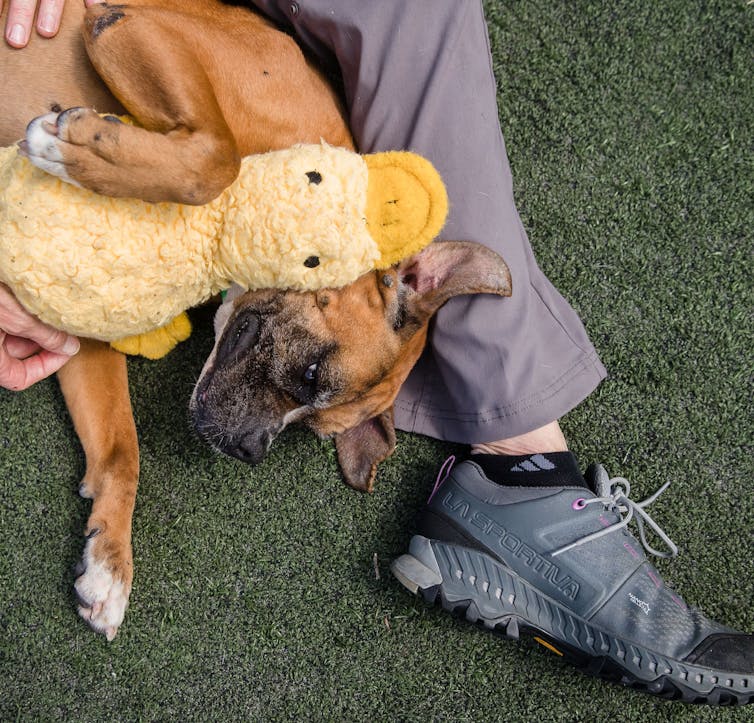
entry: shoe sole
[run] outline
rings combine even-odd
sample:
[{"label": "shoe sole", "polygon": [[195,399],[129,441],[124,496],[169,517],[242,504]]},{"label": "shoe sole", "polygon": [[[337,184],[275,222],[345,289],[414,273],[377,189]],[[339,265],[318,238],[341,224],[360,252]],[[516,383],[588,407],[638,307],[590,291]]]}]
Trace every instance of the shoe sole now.
[{"label": "shoe sole", "polygon": [[568,661],[587,674],[668,699],[715,705],[743,705],[754,702],[754,677],[687,664],[623,639],[575,615],[569,610],[541,593],[511,570],[480,551],[417,536],[412,537],[408,553],[396,559],[391,566],[392,573],[411,593],[420,594],[429,603],[439,602],[445,610],[515,640],[524,635],[532,636],[536,642]]}]

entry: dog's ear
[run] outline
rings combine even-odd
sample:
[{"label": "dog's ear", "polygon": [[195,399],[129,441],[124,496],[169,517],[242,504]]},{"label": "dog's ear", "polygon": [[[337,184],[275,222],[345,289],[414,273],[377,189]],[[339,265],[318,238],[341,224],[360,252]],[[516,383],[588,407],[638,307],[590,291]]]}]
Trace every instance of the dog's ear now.
[{"label": "dog's ear", "polygon": [[378,464],[392,454],[396,443],[392,407],[380,414],[364,421],[354,427],[336,435],[335,442],[339,463],[346,483],[352,487],[361,491],[372,492]]},{"label": "dog's ear", "polygon": [[507,265],[499,255],[478,243],[468,242],[442,241],[433,243],[398,266],[398,274],[406,292],[402,336],[409,336],[425,324],[434,313],[451,297],[467,294],[488,293],[509,297],[512,292],[510,272]]},{"label": "dog's ear", "polygon": [[[510,274],[507,266],[500,256],[480,244],[471,242],[435,242],[400,265],[397,270],[402,288],[401,324],[398,333],[401,339],[401,355],[391,375],[370,392],[375,409],[391,404],[402,382],[421,353],[425,336],[416,332],[426,331],[426,324],[437,309],[451,297],[464,294],[491,293],[506,296],[511,294]],[[384,411],[334,435],[339,463],[346,482],[356,489],[369,492],[373,490],[377,465],[392,454],[396,443],[392,405]],[[358,410],[363,408],[366,400],[362,399],[338,408],[337,422],[331,417],[321,431],[326,433],[335,426],[341,429],[348,426]]]}]

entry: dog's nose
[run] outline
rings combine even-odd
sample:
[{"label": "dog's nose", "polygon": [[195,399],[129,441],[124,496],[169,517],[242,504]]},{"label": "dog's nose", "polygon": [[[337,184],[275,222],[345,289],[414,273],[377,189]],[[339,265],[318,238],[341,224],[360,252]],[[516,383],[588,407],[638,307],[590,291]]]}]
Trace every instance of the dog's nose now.
[{"label": "dog's nose", "polygon": [[233,445],[232,443],[223,449],[223,451],[245,463],[254,465],[260,463],[264,458],[272,441],[272,437],[267,431],[259,433],[249,433],[242,437]]}]

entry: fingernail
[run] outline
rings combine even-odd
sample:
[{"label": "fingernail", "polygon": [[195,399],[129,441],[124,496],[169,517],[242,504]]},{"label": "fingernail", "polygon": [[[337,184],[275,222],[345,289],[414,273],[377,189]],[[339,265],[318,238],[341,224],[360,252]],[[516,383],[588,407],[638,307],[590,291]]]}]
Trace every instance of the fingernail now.
[{"label": "fingernail", "polygon": [[12,27],[10,32],[8,36],[8,40],[12,43],[18,45],[24,45],[28,40],[26,32],[24,28],[21,24],[17,24]]},{"label": "fingernail", "polygon": [[46,33],[53,34],[57,31],[55,16],[51,13],[48,13],[39,20],[38,25],[39,30]]},{"label": "fingernail", "polygon": [[62,353],[68,356],[72,356],[79,352],[80,344],[79,340],[75,337],[69,337],[64,344],[61,349],[61,353]]}]

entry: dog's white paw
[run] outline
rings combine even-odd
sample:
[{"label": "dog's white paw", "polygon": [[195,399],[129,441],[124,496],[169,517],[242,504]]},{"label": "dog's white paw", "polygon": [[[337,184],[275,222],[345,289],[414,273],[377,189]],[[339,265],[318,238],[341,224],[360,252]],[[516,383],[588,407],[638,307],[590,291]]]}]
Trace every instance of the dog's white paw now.
[{"label": "dog's white paw", "polygon": [[32,120],[27,126],[25,140],[20,143],[19,147],[22,154],[26,155],[32,164],[70,184],[80,186],[76,181],[70,178],[65,165],[62,150],[63,141],[59,138],[57,121],[60,114],[56,113],[48,113]]},{"label": "dog's white paw", "polygon": [[124,618],[130,592],[130,581],[124,580],[107,560],[97,555],[98,539],[94,537],[87,541],[80,565],[81,573],[76,579],[75,588],[78,599],[78,611],[81,616],[96,631],[105,635],[109,641],[113,640]]}]

